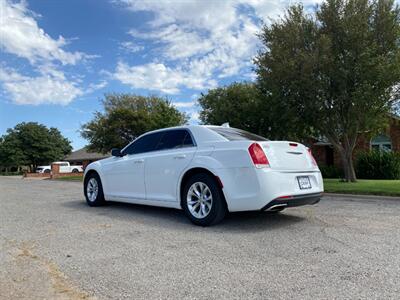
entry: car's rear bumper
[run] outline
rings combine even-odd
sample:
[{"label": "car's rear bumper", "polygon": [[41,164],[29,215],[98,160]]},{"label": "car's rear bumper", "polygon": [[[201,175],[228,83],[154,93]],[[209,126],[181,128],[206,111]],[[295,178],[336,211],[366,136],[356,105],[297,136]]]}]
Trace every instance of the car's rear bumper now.
[{"label": "car's rear bumper", "polygon": [[[277,200],[287,204],[287,207],[295,206],[296,202],[299,205],[309,204],[308,201],[313,202],[317,199],[313,196],[309,199],[309,195],[319,195],[324,192],[322,176],[319,170],[295,171],[287,171],[275,170],[267,168],[263,169],[249,168],[232,168],[228,169],[218,169],[215,174],[220,178],[224,186],[223,190],[228,207],[230,212],[239,211],[259,210],[264,209],[269,206],[271,202]],[[298,180],[299,176],[303,177],[306,176],[310,179],[311,189],[301,189]],[[282,199],[282,197],[286,197],[289,195],[293,199]]]},{"label": "car's rear bumper", "polygon": [[293,207],[307,205],[311,205],[315,204],[319,202],[322,196],[322,193],[311,193],[313,194],[309,194],[297,195],[281,197],[273,200],[263,207],[261,210],[270,210],[289,207]]}]

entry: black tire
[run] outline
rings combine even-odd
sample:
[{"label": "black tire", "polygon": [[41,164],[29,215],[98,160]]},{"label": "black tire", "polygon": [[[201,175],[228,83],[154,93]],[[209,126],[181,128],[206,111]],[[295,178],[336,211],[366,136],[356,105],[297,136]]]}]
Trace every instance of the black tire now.
[{"label": "black tire", "polygon": [[44,173],[50,173],[52,171],[50,169],[46,169],[45,168]]},{"label": "black tire", "polygon": [[[98,174],[94,172],[88,174],[85,178],[84,185],[84,194],[88,205],[93,207],[105,205],[106,203],[104,196],[101,180]],[[92,198],[88,190],[88,185],[92,183],[94,180],[97,184],[98,189],[97,192],[96,197]]]},{"label": "black tire", "polygon": [[[227,207],[224,196],[222,190],[214,177],[206,173],[200,173],[194,175],[187,180],[182,191],[181,200],[181,205],[186,215],[190,220],[193,224],[201,226],[208,226],[216,224],[223,220],[227,212]],[[202,183],[206,185],[209,189],[211,193],[212,197],[211,209],[209,209],[208,213],[205,217],[201,218],[197,218],[191,213],[189,208],[187,199],[189,190],[194,183]]]},{"label": "black tire", "polygon": [[74,169],[73,168],[72,173],[79,173],[79,170],[78,169]]}]

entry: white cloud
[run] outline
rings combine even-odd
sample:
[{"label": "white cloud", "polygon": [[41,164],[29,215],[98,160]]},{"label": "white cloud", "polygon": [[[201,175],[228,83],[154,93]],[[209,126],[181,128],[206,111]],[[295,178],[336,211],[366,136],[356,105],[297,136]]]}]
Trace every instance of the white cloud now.
[{"label": "white cloud", "polygon": [[190,118],[189,122],[192,124],[196,124],[200,122],[199,113],[200,112],[195,111],[191,113],[190,114]]},{"label": "white cloud", "polygon": [[102,89],[108,85],[108,82],[104,80],[103,80],[98,83],[93,83],[89,84],[88,88],[86,89],[85,94],[88,94],[98,90]]},{"label": "white cloud", "polygon": [[144,50],[144,46],[138,45],[135,44],[135,43],[128,41],[126,42],[121,42],[120,44],[120,48],[128,52],[133,53],[138,52]]},{"label": "white cloud", "polygon": [[129,34],[134,38],[138,38],[148,40],[152,40],[163,45],[161,55],[168,59],[174,60],[181,59],[197,55],[206,53],[212,50],[212,43],[208,40],[203,38],[196,32],[184,28],[175,24],[173,24],[159,28],[155,31],[147,33],[143,33],[131,28]]},{"label": "white cloud", "polygon": [[49,62],[53,61],[57,61],[64,65],[70,64],[74,65],[79,60],[90,57],[81,52],[69,52],[61,49],[68,44],[64,37],[60,36],[56,39],[52,38],[39,27],[35,19],[36,15],[27,8],[26,2],[15,3],[8,0],[0,0],[0,46],[4,51],[26,59],[32,64],[39,62],[45,61]]},{"label": "white cloud", "polygon": [[[158,1],[120,0],[119,2],[132,11],[145,11],[153,13],[154,17],[147,25],[145,30],[130,29],[129,33],[135,41],[145,40],[152,43],[158,55],[152,62],[137,66],[130,66],[123,62],[124,70],[129,70],[136,73],[131,75],[124,73],[122,82],[131,86],[171,93],[177,93],[183,87],[199,90],[215,86],[219,79],[232,76],[241,76],[246,79],[250,78],[252,59],[256,53],[260,42],[255,34],[260,30],[261,20],[268,22],[270,18],[275,18],[284,13],[285,8],[295,1],[263,0],[242,0],[220,1],[203,0],[181,1],[168,0]],[[320,0],[306,0],[302,2],[306,6],[320,2]],[[161,82],[156,82],[155,71],[160,71]],[[115,78],[121,78],[120,69],[120,64],[116,71]]]},{"label": "white cloud", "polygon": [[[0,83],[6,93],[15,104],[29,104],[33,105],[46,104],[58,104],[65,105],[69,103],[74,99],[84,94],[78,84],[82,83],[80,76],[71,76],[68,80],[61,66],[70,65],[75,65],[80,61],[90,58],[97,57],[93,55],[88,55],[82,52],[71,52],[64,49],[68,43],[63,36],[59,36],[56,40],[49,35],[38,25],[37,20],[40,16],[29,10],[25,1],[18,2],[9,0],[0,0],[0,50],[18,57],[28,60],[31,66],[29,75],[22,74],[20,71],[13,68],[7,68],[7,62],[3,61],[0,67]],[[86,90],[86,94],[92,92],[105,86],[107,82],[101,82],[97,84],[90,84]],[[28,69],[24,66],[24,73]]]},{"label": "white cloud", "polygon": [[180,74],[174,72],[163,64],[151,63],[146,65],[134,66],[131,67],[124,63],[118,63],[114,77],[119,80],[123,83],[129,85],[134,88],[139,88],[153,90],[158,90],[168,94],[173,94],[179,92],[178,87],[179,83],[182,78]]},{"label": "white cloud", "polygon": [[197,103],[198,102],[192,101],[187,102],[181,101],[174,101],[173,104],[175,107],[180,108],[193,108]]},{"label": "white cloud", "polygon": [[75,98],[83,94],[83,93],[75,84],[68,81],[62,72],[55,70],[50,71],[46,74],[42,74],[36,77],[32,77],[21,75],[15,70],[2,68],[0,71],[0,78],[4,89],[10,96],[13,101],[17,104],[26,104],[37,105],[47,103],[65,105],[69,103]]},{"label": "white cloud", "polygon": [[183,86],[195,89],[210,88],[216,86],[216,82],[202,77],[203,76],[193,76],[193,70],[186,70],[179,68],[171,68],[161,63],[151,63],[143,65],[134,66],[130,66],[122,62],[118,63],[118,64],[114,74],[114,78],[134,88],[147,89],[149,90],[160,91],[167,94],[175,94],[179,92],[179,87]]}]

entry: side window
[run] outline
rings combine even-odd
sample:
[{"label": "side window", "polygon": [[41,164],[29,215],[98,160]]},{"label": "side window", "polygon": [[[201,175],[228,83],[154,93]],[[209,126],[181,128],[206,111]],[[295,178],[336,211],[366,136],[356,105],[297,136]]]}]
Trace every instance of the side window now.
[{"label": "side window", "polygon": [[187,130],[172,130],[170,131],[166,131],[159,143],[156,150],[175,149],[193,146],[193,142],[189,133]]},{"label": "side window", "polygon": [[123,154],[138,154],[147,152],[155,150],[156,146],[158,143],[163,133],[164,132],[158,132],[150,134],[149,134],[142,137],[137,140],[127,147],[123,152]]},{"label": "side window", "polygon": [[194,146],[194,144],[191,134],[188,132],[187,131],[185,138],[184,137],[183,147],[190,147]]}]

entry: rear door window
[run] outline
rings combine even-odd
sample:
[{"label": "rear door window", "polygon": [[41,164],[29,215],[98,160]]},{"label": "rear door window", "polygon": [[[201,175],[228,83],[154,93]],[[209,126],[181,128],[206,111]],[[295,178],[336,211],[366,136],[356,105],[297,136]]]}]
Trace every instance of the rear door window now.
[{"label": "rear door window", "polygon": [[261,141],[267,141],[269,140],[263,137],[243,130],[234,128],[218,127],[207,127],[211,130],[217,133],[230,141],[240,140]]},{"label": "rear door window", "polygon": [[190,134],[187,130],[182,129],[182,130],[179,129],[175,130],[165,131],[156,148],[156,150],[178,149],[181,148],[194,146],[194,144]]}]

